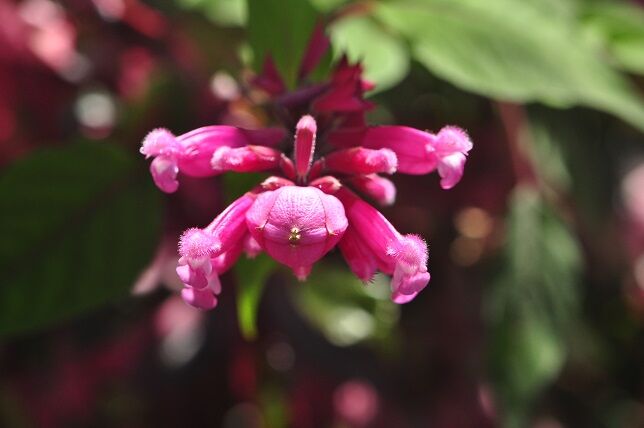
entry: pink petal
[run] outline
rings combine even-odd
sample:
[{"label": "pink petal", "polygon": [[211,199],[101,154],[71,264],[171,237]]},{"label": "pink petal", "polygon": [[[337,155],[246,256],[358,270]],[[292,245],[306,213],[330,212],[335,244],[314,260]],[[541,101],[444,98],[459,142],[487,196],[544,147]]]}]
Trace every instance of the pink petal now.
[{"label": "pink petal", "polygon": [[177,180],[177,176],[179,169],[175,160],[164,155],[162,155],[155,158],[150,165],[150,171],[155,185],[161,190],[166,193],[173,193],[178,189],[179,185]]},{"label": "pink petal", "polygon": [[217,304],[217,300],[213,292],[208,289],[203,290],[199,290],[189,287],[185,287],[181,292],[181,296],[184,301],[191,306],[199,309],[206,310],[213,309]]},{"label": "pink petal", "polygon": [[438,172],[441,177],[441,181],[440,183],[442,188],[447,190],[453,187],[459,182],[463,175],[466,158],[462,153],[458,152],[442,158],[438,165]]}]

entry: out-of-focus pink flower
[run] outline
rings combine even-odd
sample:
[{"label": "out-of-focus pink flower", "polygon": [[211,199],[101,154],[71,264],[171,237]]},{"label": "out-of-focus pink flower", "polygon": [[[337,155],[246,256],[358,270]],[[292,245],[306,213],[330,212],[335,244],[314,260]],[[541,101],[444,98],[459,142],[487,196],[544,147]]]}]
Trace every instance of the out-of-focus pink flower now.
[{"label": "out-of-focus pink flower", "polygon": [[361,427],[368,426],[372,422],[378,413],[379,403],[378,393],[373,386],[363,381],[357,380],[351,380],[340,385],[335,391],[333,396],[334,408],[340,418],[353,427]]},{"label": "out-of-focus pink flower", "polygon": [[142,96],[146,91],[150,82],[152,74],[156,67],[156,61],[152,54],[146,49],[142,47],[132,47],[123,52],[120,57],[120,73],[118,83],[119,91],[127,98],[136,98]]}]

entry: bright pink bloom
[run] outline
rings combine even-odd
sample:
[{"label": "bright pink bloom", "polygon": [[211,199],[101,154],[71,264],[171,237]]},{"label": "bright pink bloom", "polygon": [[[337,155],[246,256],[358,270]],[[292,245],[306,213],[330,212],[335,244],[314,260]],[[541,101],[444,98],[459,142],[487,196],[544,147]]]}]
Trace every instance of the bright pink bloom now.
[{"label": "bright pink bloom", "polygon": [[250,232],[257,242],[276,260],[292,268],[297,277],[302,280],[306,278],[313,264],[322,257],[337,244],[347,227],[347,222],[342,204],[334,197],[326,194],[314,187],[287,186],[261,194],[246,216]]},{"label": "bright pink bloom", "polygon": [[[285,122],[291,123],[300,111],[310,111],[319,117],[304,114],[297,123],[292,143],[286,147],[277,146],[284,140],[284,130],[250,131],[232,127],[207,127],[176,137],[165,130],[156,130],[146,137],[141,152],[154,158],[151,167],[154,180],[161,189],[170,192],[177,190],[177,173],[196,176],[211,176],[226,171],[270,171],[275,174],[232,204],[209,225],[203,229],[189,229],[181,236],[177,272],[185,286],[181,296],[190,305],[205,309],[215,307],[221,288],[218,275],[231,268],[243,251],[250,258],[263,251],[279,262],[289,267],[300,280],[305,280],[316,262],[337,245],[353,273],[366,283],[379,271],[391,276],[391,299],[397,303],[405,303],[413,299],[429,282],[427,244],[417,235],[401,235],[379,211],[356,195],[349,187],[366,195],[381,205],[391,205],[395,201],[396,190],[393,182],[377,174],[398,172],[422,174],[438,170],[443,188],[450,188],[460,180],[467,154],[472,145],[466,133],[456,127],[445,127],[436,135],[406,127],[366,127],[364,113],[371,105],[363,99],[363,93],[372,86],[361,78],[361,65],[349,65],[345,57],[341,60],[329,82],[310,85],[288,93],[271,59],[267,57],[263,74],[253,82],[275,96],[274,102],[283,110]],[[306,54],[300,70],[300,79],[304,79],[317,62],[326,48],[326,37],[322,33],[312,36],[312,51]],[[316,154],[316,146],[323,149]]]},{"label": "bright pink bloom", "polygon": [[427,270],[427,245],[421,238],[415,235],[401,235],[382,214],[348,190],[343,188],[336,194],[345,207],[347,217],[351,228],[349,232],[349,242],[339,244],[344,256],[348,261],[354,273],[363,280],[368,280],[367,275],[371,276],[375,273],[374,264],[381,271],[388,274],[393,274],[391,285],[392,293],[392,300],[397,303],[405,303],[413,299],[429,282],[430,276]]},{"label": "bright pink bloom", "polygon": [[248,193],[235,201],[204,229],[191,228],[182,235],[179,245],[179,252],[181,256],[177,272],[186,289],[182,292],[182,296],[187,303],[202,309],[210,309],[217,304],[216,296],[222,291],[218,276],[232,266],[241,253],[247,229],[245,223],[245,214],[255,201],[256,195],[252,193]]},{"label": "bright pink bloom", "polygon": [[195,177],[206,177],[216,175],[222,171],[212,169],[211,160],[216,150],[223,147],[237,148],[252,144],[266,146],[273,146],[280,142],[285,136],[284,130],[279,128],[270,128],[262,130],[249,130],[228,126],[206,126],[176,137],[166,129],[156,129],[150,132],[144,139],[140,152],[146,156],[155,158],[151,165],[150,170],[157,186],[166,193],[171,193],[177,190],[179,184],[176,179],[178,172]]},{"label": "bright pink bloom", "polygon": [[462,176],[467,154],[473,148],[467,133],[459,128],[448,126],[440,130],[438,134],[434,134],[403,126],[378,126],[364,129],[342,130],[331,134],[330,141],[338,147],[350,147],[360,145],[374,149],[388,148],[396,153],[398,161],[398,172],[417,175],[426,174],[437,170],[442,179],[441,186],[445,189],[449,189],[459,182]]}]

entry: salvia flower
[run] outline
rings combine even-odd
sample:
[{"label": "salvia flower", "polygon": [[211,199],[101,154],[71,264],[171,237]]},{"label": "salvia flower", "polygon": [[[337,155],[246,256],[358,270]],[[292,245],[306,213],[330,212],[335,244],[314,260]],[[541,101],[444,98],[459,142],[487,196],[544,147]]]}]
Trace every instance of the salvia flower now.
[{"label": "salvia flower", "polygon": [[[282,109],[284,123],[295,128],[294,136],[287,137],[288,131],[281,128],[250,130],[228,126],[207,126],[176,137],[165,129],[154,130],[144,139],[141,153],[153,159],[150,169],[156,185],[165,192],[177,191],[181,174],[206,178],[229,170],[240,173],[262,171],[269,172],[271,176],[231,204],[205,228],[190,228],[180,237],[177,273],[184,285],[182,296],[185,302],[200,309],[213,309],[222,290],[219,276],[232,267],[243,252],[250,258],[262,251],[290,269],[299,280],[305,280],[316,262],[337,246],[353,273],[364,282],[370,282],[378,271],[391,276],[392,301],[403,304],[413,299],[429,282],[427,243],[418,235],[403,235],[375,208],[360,197],[359,192],[381,205],[392,205],[397,191],[393,182],[383,176],[395,173],[422,174],[437,171],[443,188],[449,189],[459,181],[472,143],[464,131],[450,125],[435,134],[401,126],[365,126],[364,114],[372,105],[363,99],[363,92],[372,86],[361,79],[361,65],[351,65],[343,57],[328,83],[310,84],[288,93],[273,63],[268,56],[262,75],[253,80],[256,86],[265,90]],[[299,77],[304,80],[328,45],[323,33],[315,33]],[[302,110],[310,113],[298,116]]]}]

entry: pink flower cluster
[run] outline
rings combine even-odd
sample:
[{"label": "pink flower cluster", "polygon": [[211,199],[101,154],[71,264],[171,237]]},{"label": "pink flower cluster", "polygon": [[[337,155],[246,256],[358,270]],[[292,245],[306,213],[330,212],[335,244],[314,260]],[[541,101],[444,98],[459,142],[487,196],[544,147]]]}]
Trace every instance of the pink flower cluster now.
[{"label": "pink flower cluster", "polygon": [[[296,126],[293,138],[282,128],[251,130],[228,126],[207,126],[176,137],[165,129],[153,130],[143,141],[141,153],[153,159],[150,168],[154,181],[161,190],[169,193],[177,190],[179,174],[197,177],[213,176],[227,171],[244,172],[271,172],[271,177],[235,201],[203,229],[193,228],[184,232],[179,243],[180,258],[177,272],[184,285],[182,297],[190,305],[204,309],[215,308],[221,288],[218,276],[230,269],[242,252],[251,257],[263,251],[279,262],[289,267],[300,280],[305,280],[315,263],[337,246],[355,275],[366,283],[379,271],[391,276],[392,301],[403,304],[413,299],[429,282],[427,245],[419,235],[401,235],[378,210],[359,197],[356,191],[383,205],[393,204],[395,197],[395,185],[383,176],[399,172],[418,175],[438,171],[443,189],[452,188],[461,178],[468,151],[473,147],[464,130],[449,125],[435,134],[401,126],[367,126],[364,116],[372,104],[363,99],[363,92],[373,86],[361,78],[362,68],[342,58],[328,82],[306,85],[289,93],[269,57],[262,74],[255,79],[255,85],[268,92],[283,115],[285,125]],[[329,43],[317,28],[301,67],[300,78],[304,81]]]}]

